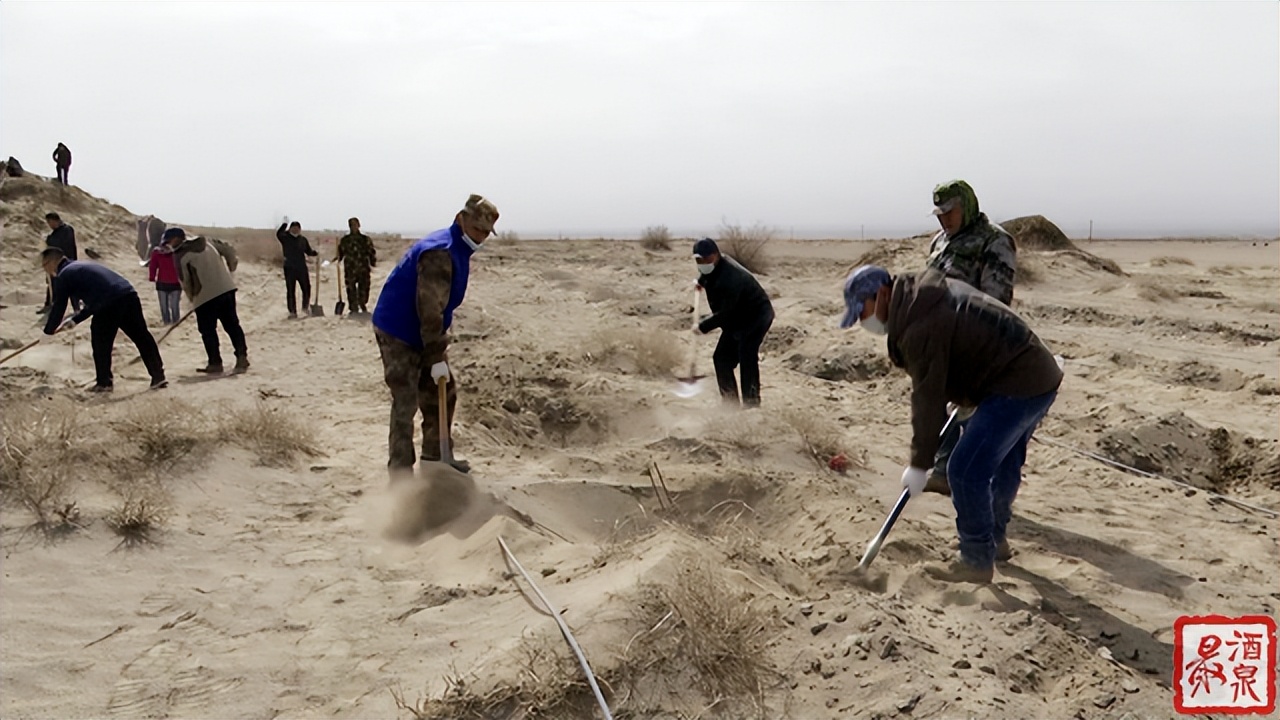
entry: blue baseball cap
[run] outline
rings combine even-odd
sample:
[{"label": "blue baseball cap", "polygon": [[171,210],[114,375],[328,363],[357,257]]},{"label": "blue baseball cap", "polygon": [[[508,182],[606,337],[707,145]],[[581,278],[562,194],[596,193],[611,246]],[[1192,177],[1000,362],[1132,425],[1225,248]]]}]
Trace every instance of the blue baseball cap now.
[{"label": "blue baseball cap", "polygon": [[857,267],[846,279],[844,287],[844,298],[846,306],[846,311],[840,323],[841,329],[847,329],[859,322],[866,301],[874,297],[880,288],[890,284],[892,279],[887,270],[879,266],[871,265]]},{"label": "blue baseball cap", "polygon": [[179,227],[170,227],[165,230],[162,235],[162,241],[167,242],[173,239],[185,239],[185,233],[183,229]]}]

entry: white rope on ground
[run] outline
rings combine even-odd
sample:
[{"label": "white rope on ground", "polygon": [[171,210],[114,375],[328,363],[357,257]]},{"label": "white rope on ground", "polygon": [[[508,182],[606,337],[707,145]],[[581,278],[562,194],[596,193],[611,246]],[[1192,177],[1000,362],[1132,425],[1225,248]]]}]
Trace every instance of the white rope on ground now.
[{"label": "white rope on ground", "polygon": [[1081,456],[1095,460],[1108,465],[1142,477],[1163,481],[1179,487],[1205,493],[1212,498],[1244,509],[1263,513],[1273,518],[1280,517],[1280,511],[1236,499],[1189,484],[1135,468],[1105,457],[1101,455],[1068,445],[1060,441],[1035,434],[1032,439],[1040,443],[1061,448]]},{"label": "white rope on ground", "polygon": [[503,538],[499,535],[498,542],[509,566],[512,564],[533,590],[539,600],[543,604],[543,608],[534,608],[551,616],[556,622],[564,638],[577,658],[582,669],[606,720],[613,720],[612,714],[584,654],[570,630],[560,614],[559,610],[548,600],[512,553]]}]

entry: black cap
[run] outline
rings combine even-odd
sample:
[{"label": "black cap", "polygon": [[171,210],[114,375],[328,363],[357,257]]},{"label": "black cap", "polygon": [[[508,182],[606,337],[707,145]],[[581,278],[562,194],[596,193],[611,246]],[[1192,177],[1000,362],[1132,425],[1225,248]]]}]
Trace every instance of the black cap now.
[{"label": "black cap", "polygon": [[167,242],[174,238],[181,240],[185,239],[185,233],[183,229],[178,227],[170,227],[163,232],[162,239],[163,241]]},{"label": "black cap", "polygon": [[695,242],[693,249],[693,256],[700,259],[705,258],[713,254],[719,254],[719,250],[717,244],[711,238],[704,238]]}]

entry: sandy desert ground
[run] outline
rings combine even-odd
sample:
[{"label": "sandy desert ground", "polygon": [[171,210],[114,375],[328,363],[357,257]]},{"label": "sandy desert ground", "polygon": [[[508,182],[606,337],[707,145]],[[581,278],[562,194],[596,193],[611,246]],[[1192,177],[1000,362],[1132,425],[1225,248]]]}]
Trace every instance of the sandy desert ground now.
[{"label": "sandy desert ground", "polygon": [[[763,351],[763,409],[726,411],[710,389],[690,399],[672,393],[693,351],[707,372],[714,340],[688,333],[694,273],[685,247],[646,252],[637,242],[521,242],[488,248],[474,260],[469,298],[457,316],[451,357],[461,385],[456,443],[473,465],[475,489],[440,473],[389,489],[385,470],[387,395],[367,320],[332,315],[337,283],[325,274],[319,295],[327,316],[289,321],[279,271],[267,253],[238,271],[253,368],[245,376],[198,378],[204,363],[194,321],[180,327],[162,345],[171,387],[148,393],[141,365],[126,365],[136,354],[122,336],[116,343],[117,392],[91,398],[81,387],[92,378],[87,328],[39,346],[0,368],[6,447],[0,589],[0,714],[6,718],[594,717],[590,698],[550,617],[535,612],[509,574],[496,540],[501,537],[563,612],[621,718],[1162,718],[1172,716],[1172,626],[1179,614],[1275,614],[1280,599],[1276,518],[1219,500],[1215,494],[1280,509],[1280,244],[1247,241],[1082,242],[1081,249],[1116,262],[1115,275],[1078,255],[1024,250],[1015,306],[1067,364],[1059,400],[1033,443],[1011,531],[1015,556],[983,587],[936,583],[919,570],[954,551],[953,509],[937,495],[911,502],[868,577],[849,577],[896,497],[909,435],[908,379],[889,365],[881,341],[837,328],[841,278],[866,253],[913,271],[923,263],[925,240],[775,242],[762,279],[775,299],[777,319]],[[4,198],[0,335],[8,348],[34,339],[43,286],[34,259],[51,205],[140,289],[156,333],[159,310],[133,252],[133,214],[70,189],[10,180]],[[1068,449],[1101,454],[1202,489],[1126,474]],[[113,530],[130,508],[156,528],[130,544]],[[400,521],[416,521],[426,535],[402,544],[384,536],[397,507]],[[384,245],[374,294],[407,242]],[[838,475],[824,461],[845,452],[854,466]],[[651,482],[655,462],[670,491],[672,508]],[[431,509],[405,519],[426,490]]]}]

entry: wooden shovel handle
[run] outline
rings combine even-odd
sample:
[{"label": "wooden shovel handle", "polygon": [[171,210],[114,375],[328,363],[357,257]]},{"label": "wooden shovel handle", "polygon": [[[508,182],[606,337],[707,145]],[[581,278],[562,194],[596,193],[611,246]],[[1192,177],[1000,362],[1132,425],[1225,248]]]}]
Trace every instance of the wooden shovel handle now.
[{"label": "wooden shovel handle", "polygon": [[440,455],[442,463],[452,461],[452,454],[448,422],[447,391],[448,377],[437,378],[438,402],[438,421],[440,444]]},{"label": "wooden shovel handle", "polygon": [[7,355],[0,359],[0,364],[2,364],[40,343],[40,338],[31,342],[17,350]]}]

